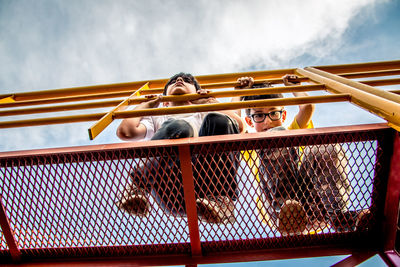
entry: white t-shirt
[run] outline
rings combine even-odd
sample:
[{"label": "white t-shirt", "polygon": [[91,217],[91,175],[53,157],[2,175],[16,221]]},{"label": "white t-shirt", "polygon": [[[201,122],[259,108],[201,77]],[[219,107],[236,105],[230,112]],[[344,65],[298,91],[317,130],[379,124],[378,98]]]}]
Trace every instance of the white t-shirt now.
[{"label": "white t-shirt", "polygon": [[144,125],[147,129],[146,134],[143,140],[150,140],[154,135],[157,130],[161,128],[162,124],[169,119],[184,120],[189,123],[192,127],[194,132],[194,136],[197,136],[204,118],[210,112],[197,112],[199,113],[177,114],[172,115],[152,116],[146,116],[141,119],[140,123]]}]

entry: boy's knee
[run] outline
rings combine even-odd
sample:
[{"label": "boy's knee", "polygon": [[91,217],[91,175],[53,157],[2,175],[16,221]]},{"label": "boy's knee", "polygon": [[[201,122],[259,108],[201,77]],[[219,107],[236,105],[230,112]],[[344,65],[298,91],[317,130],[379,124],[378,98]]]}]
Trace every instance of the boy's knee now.
[{"label": "boy's knee", "polygon": [[209,113],[204,119],[205,123],[206,123],[213,126],[213,128],[218,129],[221,131],[223,131],[227,129],[235,129],[238,127],[237,126],[232,119],[228,116],[224,114],[218,113]]},{"label": "boy's knee", "polygon": [[210,113],[203,119],[206,120],[209,122],[214,124],[223,126],[224,125],[228,125],[229,121],[229,119],[226,115],[218,113]]},{"label": "boy's knee", "polygon": [[183,120],[175,120],[169,125],[170,131],[170,133],[172,133],[176,135],[175,137],[177,138],[192,137],[194,136],[194,132],[192,126],[187,122]]},{"label": "boy's knee", "polygon": [[194,136],[194,132],[192,127],[189,123],[184,120],[170,120],[166,122],[165,122],[152,138],[153,140],[168,139],[176,139],[181,138],[192,137]]}]

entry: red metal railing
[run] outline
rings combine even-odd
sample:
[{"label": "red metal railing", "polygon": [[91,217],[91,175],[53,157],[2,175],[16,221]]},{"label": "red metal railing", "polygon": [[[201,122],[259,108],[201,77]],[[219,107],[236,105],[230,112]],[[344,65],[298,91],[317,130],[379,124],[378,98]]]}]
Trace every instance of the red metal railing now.
[{"label": "red metal railing", "polygon": [[[382,251],[385,242],[382,238],[384,227],[383,220],[389,200],[391,209],[399,206],[394,197],[387,199],[386,195],[391,160],[396,132],[382,124],[347,127],[208,137],[163,141],[142,142],[57,149],[0,153],[0,178],[1,202],[4,213],[0,214],[2,231],[0,235],[0,261],[55,261],[90,259],[139,261],[148,264],[167,264],[198,263],[298,257],[351,253],[354,249],[369,251]],[[370,210],[371,216],[365,216],[363,227],[356,228],[348,217],[335,226],[324,213],[329,207],[321,208],[323,195],[315,185],[288,184],[285,189],[288,196],[293,188],[296,199],[303,203],[307,218],[321,218],[317,224],[308,219],[308,229],[300,233],[284,234],[278,230],[274,215],[265,205],[264,184],[258,182],[253,168],[257,161],[266,162],[273,166],[267,172],[276,172],[289,168],[283,160],[291,148],[297,151],[298,160],[295,165],[300,169],[302,164],[315,173],[320,169],[325,177],[331,177],[335,175],[328,166],[334,157],[334,152],[330,151],[325,158],[318,158],[316,151],[336,145],[347,159],[340,162],[339,170],[350,182],[342,193],[348,201],[344,209],[350,211]],[[198,219],[196,205],[203,198],[219,199],[227,196],[233,198],[234,216],[226,223],[209,223]],[[128,183],[146,187],[151,208],[147,216],[134,216],[120,210],[116,204]],[[140,167],[144,173],[154,178],[150,183],[144,183],[144,176],[132,181],[131,172]],[[257,151],[246,158],[245,151]],[[273,158],[266,156],[271,150],[276,154]],[[312,158],[306,154],[307,149],[311,151]],[[240,257],[234,255],[240,251]]]}]

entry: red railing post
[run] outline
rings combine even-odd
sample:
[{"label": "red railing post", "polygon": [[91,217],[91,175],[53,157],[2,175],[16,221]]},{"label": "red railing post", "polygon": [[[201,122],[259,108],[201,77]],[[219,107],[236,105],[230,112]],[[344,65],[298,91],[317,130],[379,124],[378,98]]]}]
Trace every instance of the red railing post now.
[{"label": "red railing post", "polygon": [[390,260],[392,264],[396,265],[400,263],[400,256],[394,251],[396,238],[397,226],[399,213],[400,189],[400,137],[399,132],[396,132],[393,144],[393,154],[391,160],[389,177],[387,186],[387,190],[384,213],[385,217],[383,228],[384,232],[384,252],[380,253],[381,257],[384,255],[388,256],[383,260]]},{"label": "red railing post", "polygon": [[184,196],[187,215],[189,231],[190,238],[191,244],[192,256],[202,256],[201,247],[199,234],[198,219],[195,195],[194,188],[193,173],[192,169],[190,148],[189,145],[183,145],[179,147],[179,155],[180,161],[183,180],[184,192]]}]

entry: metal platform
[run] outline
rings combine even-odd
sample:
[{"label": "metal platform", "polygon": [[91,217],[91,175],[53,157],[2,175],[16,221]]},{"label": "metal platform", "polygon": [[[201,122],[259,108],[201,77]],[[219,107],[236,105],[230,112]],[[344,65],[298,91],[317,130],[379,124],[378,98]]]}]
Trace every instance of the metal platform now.
[{"label": "metal platform", "polygon": [[[379,253],[388,264],[399,264],[399,242],[400,140],[398,132],[382,124],[276,132],[207,137],[162,141],[138,142],[104,145],[0,153],[0,179],[1,199],[0,222],[0,259],[1,263],[82,264],[132,264],[163,265],[232,262],[352,254],[346,262],[351,262]],[[346,195],[348,199],[346,209],[352,211],[369,209],[371,213],[364,222],[364,227],[354,228],[349,221],[343,220],[338,228],[328,221],[314,225],[301,233],[284,235],[279,231],[271,213],[261,211],[263,203],[261,184],[257,180],[253,168],[261,154],[256,152],[250,159],[243,156],[248,151],[276,150],[281,158],[290,147],[302,151],[308,148],[328,147],[333,144],[339,147],[347,158],[342,168],[350,182]],[[151,206],[150,215],[142,217],[131,215],[119,209],[116,204],[127,183],[131,183],[130,172],[142,166],[156,166],[157,173],[170,174],[167,180],[157,180],[151,185],[149,199]],[[199,220],[195,200],[219,192],[222,196],[226,190],[235,192],[235,221],[221,224],[209,223]],[[293,185],[295,191],[301,191],[306,196],[309,189],[301,189]],[[317,203],[308,196],[306,207]],[[173,211],[182,207],[184,215]],[[227,184],[229,175],[237,177]],[[228,159],[234,154],[235,164]],[[274,168],[287,168],[281,163]],[[225,176],[215,179],[209,175]]]}]

